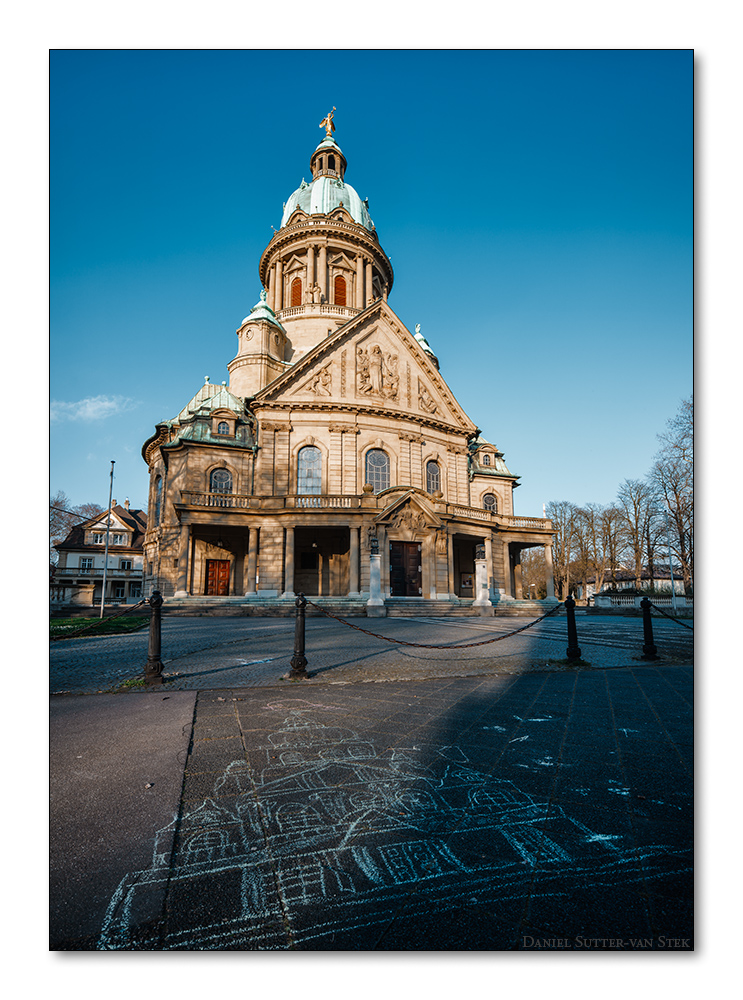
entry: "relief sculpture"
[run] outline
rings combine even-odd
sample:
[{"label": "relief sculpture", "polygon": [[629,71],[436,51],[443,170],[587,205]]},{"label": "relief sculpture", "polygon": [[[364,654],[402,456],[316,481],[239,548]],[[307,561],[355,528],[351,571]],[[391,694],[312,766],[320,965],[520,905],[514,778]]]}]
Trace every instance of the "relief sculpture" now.
[{"label": "relief sculpture", "polygon": [[385,399],[397,399],[399,389],[398,356],[390,353],[384,354],[379,345],[374,345],[368,350],[359,346],[357,350],[357,388],[359,393]]},{"label": "relief sculpture", "polygon": [[428,522],[424,514],[415,512],[408,506],[398,513],[392,525],[397,528],[405,528],[411,530],[417,530],[425,528]]},{"label": "relief sculpture", "polygon": [[332,378],[331,365],[329,364],[321,369],[300,388],[312,392],[317,396],[327,397],[331,395]]},{"label": "relief sculpture", "polygon": [[437,405],[431,396],[423,382],[419,379],[418,383],[419,403],[420,408],[431,414],[435,413],[437,410]]}]

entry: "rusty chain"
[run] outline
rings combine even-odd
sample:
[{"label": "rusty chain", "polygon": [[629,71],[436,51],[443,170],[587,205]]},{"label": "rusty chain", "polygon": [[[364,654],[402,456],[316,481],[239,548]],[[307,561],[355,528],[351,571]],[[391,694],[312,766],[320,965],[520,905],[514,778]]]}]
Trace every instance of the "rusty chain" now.
[{"label": "rusty chain", "polygon": [[306,600],[307,605],[317,609],[325,615],[365,634],[393,643],[420,648],[441,649],[461,649],[485,645],[504,639],[524,631],[544,619],[555,613],[563,605],[559,603],[544,615],[511,632],[499,635],[487,640],[457,645],[437,644],[422,644],[384,636],[359,627],[335,615],[318,605]]},{"label": "rusty chain", "polygon": [[654,604],[650,601],[650,606],[654,608],[660,613],[670,620],[688,629],[693,631],[693,626],[688,625],[674,617],[668,614],[659,607]]},{"label": "rusty chain", "polygon": [[108,616],[80,629],[61,635],[50,637],[50,641],[58,641],[64,639],[73,638],[98,627],[103,623],[107,623],[117,618],[128,614],[137,608],[147,603],[147,599],[143,599],[133,606],[127,606],[124,611]]}]

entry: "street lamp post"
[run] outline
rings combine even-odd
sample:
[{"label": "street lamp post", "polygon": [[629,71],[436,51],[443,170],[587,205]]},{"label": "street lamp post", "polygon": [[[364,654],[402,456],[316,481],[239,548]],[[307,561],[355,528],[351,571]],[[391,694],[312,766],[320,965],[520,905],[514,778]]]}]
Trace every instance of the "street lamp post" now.
[{"label": "street lamp post", "polygon": [[111,460],[110,485],[106,531],[103,577],[102,582],[102,589],[100,613],[100,618],[104,618],[105,593],[106,589],[109,543],[111,516],[112,496],[115,460]]},{"label": "street lamp post", "polygon": [[671,591],[672,609],[675,617],[677,614],[677,608],[673,570],[670,536],[670,529],[669,514],[667,510],[665,514],[667,537],[668,554],[669,562],[669,568],[671,580]]}]

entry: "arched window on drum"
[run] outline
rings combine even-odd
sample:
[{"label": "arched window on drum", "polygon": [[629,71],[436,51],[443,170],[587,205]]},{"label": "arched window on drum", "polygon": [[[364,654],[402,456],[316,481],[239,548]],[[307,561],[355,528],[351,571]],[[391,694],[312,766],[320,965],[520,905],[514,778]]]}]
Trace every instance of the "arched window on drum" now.
[{"label": "arched window on drum", "polygon": [[158,476],[155,482],[155,503],[154,507],[155,511],[154,518],[154,522],[156,526],[160,524],[162,504],[162,477]]},{"label": "arched window on drum", "polygon": [[302,283],[300,279],[296,277],[291,284],[291,307],[302,306]]},{"label": "arched window on drum", "polygon": [[304,446],[299,451],[297,461],[297,494],[302,495],[319,495],[322,491],[322,455],[320,449],[314,446]]},{"label": "arched window on drum", "polygon": [[390,463],[388,455],[383,451],[379,449],[372,449],[366,454],[365,467],[365,482],[371,484],[375,494],[389,488],[390,484]]},{"label": "arched window on drum", "polygon": [[429,494],[435,493],[441,490],[441,475],[438,463],[434,461],[429,461],[426,465],[426,489]]},{"label": "arched window on drum", "polygon": [[334,280],[334,304],[342,306],[346,306],[347,302],[346,293],[346,281],[344,277],[340,275],[337,275]]},{"label": "arched window on drum", "polygon": [[493,513],[497,513],[497,498],[493,493],[488,493],[483,496],[483,505],[485,509]]}]

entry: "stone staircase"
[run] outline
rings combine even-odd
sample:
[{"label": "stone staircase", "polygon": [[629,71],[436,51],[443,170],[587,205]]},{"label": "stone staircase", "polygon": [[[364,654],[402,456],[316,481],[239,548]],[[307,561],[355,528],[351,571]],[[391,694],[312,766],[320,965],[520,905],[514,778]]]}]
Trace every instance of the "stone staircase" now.
[{"label": "stone staircase", "polygon": [[[491,608],[482,609],[473,606],[473,600],[427,600],[420,598],[387,598],[384,603],[388,617],[488,617],[516,616],[531,618],[541,617],[549,609],[549,605],[538,601],[505,601],[497,603]],[[163,616],[295,617],[296,608],[294,599],[230,597],[211,597],[201,595],[187,598],[166,597],[162,608]],[[339,617],[367,617],[366,597],[311,597],[307,600]],[[306,616],[320,616],[322,612],[308,604]]]}]

